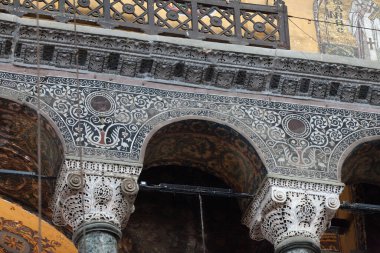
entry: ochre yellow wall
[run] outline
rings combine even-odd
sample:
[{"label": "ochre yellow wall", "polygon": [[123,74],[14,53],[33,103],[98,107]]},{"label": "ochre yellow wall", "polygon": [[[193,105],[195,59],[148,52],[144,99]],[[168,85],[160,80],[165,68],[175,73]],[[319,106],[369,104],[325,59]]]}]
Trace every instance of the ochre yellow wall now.
[{"label": "ochre yellow wall", "polygon": [[[316,29],[315,23],[313,20],[313,6],[314,0],[305,0],[301,1],[297,0],[287,0],[286,4],[288,8],[289,22],[289,31],[291,46],[291,50],[310,52],[315,53],[319,53],[319,48],[317,40]],[[306,18],[311,20],[310,21],[296,18],[293,18],[290,16]]]},{"label": "ochre yellow wall", "polygon": [[305,0],[301,1],[297,0],[284,0],[288,8],[289,22],[289,27],[291,50],[307,52],[328,54],[366,59],[367,60],[380,61],[380,0]]},{"label": "ochre yellow wall", "polygon": [[[20,227],[19,231],[17,228],[14,230],[21,232],[15,234],[25,239],[30,235],[21,229],[25,227],[37,232],[39,226],[38,217],[19,206],[15,204],[2,199],[0,199],[0,219],[3,221],[13,221]],[[75,247],[71,241],[60,232],[47,222],[43,221],[42,220],[41,227],[42,238],[50,241],[48,242],[58,242],[52,244],[56,245],[54,249],[54,253],[76,253],[77,251]],[[0,231],[6,231],[6,227],[0,227]],[[4,226],[5,222],[1,222],[0,226]],[[1,252],[1,245],[0,250]]]},{"label": "ochre yellow wall", "polygon": [[[312,53],[321,53],[360,58],[369,60],[380,61],[380,40],[380,25],[380,0],[284,0],[288,10],[289,20],[290,50]],[[140,5],[133,0],[111,0],[112,9],[110,15],[118,22],[136,22],[136,16],[140,17],[139,23],[147,23],[148,16],[145,12],[147,8],[147,1],[142,1]],[[178,29],[182,31],[194,29],[190,20],[183,12],[191,11],[188,5],[184,10],[178,11],[178,6],[172,3],[168,5],[179,13],[178,20],[168,20],[159,23],[159,18],[155,17],[155,22],[164,28]],[[259,15],[253,15],[251,20],[244,22],[243,36],[251,38],[253,33],[259,39],[269,35],[264,32],[254,31],[253,26],[258,22],[265,23],[267,33],[275,28],[267,22]],[[221,27],[213,25],[207,28],[216,34],[226,33],[234,37],[236,33],[234,25],[234,17],[223,18],[220,11],[214,11],[211,15],[222,18],[222,27],[227,28],[227,33]],[[79,15],[103,15],[103,9],[101,1],[90,0],[90,7],[78,7]],[[239,0],[243,3],[249,3],[258,5],[273,4],[274,0]],[[160,7],[157,2],[154,7],[160,17],[166,20],[167,7]],[[199,19],[205,24],[210,24],[210,15],[205,15]],[[133,7],[134,13],[130,13],[123,8],[128,5]],[[49,0],[45,3],[38,2],[39,8],[45,8],[47,3],[54,0]],[[49,7],[53,7],[54,11],[58,11],[58,0]],[[199,23],[197,29],[201,29],[203,25]],[[368,29],[361,28],[357,29],[358,24]],[[68,10],[70,5],[66,4],[65,8]],[[94,9],[100,13],[94,14]],[[241,21],[247,21],[241,16]],[[27,0],[21,0],[22,4]],[[279,38],[278,33],[274,36]],[[255,13],[247,12],[251,15]]]}]

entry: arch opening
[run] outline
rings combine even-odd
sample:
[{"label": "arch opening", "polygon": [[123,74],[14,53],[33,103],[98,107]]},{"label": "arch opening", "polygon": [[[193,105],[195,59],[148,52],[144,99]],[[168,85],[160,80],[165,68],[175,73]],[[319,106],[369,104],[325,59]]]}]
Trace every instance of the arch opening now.
[{"label": "arch opening", "polygon": [[[266,175],[266,169],[258,154],[250,142],[240,133],[228,126],[216,122],[200,119],[185,119],[164,125],[151,136],[145,150],[144,167],[139,179],[153,185],[163,183],[224,188],[230,188],[237,192],[244,192],[255,193]],[[140,192],[135,203],[136,212],[132,215],[123,237],[121,245],[128,252],[203,252],[201,232],[200,205],[198,197],[193,195],[189,196],[151,192]],[[248,230],[240,222],[243,208],[248,202],[232,199],[209,197],[203,196],[203,205],[205,234],[207,252],[238,252],[242,249],[249,250],[253,252],[273,252],[273,247],[268,241],[258,242],[250,240]],[[155,236],[147,235],[147,231],[152,231]]]},{"label": "arch opening", "polygon": [[358,145],[353,149],[344,161],[341,171],[341,179],[343,183],[350,184],[355,184],[364,183],[369,184],[380,185],[380,140],[374,140],[365,142]]},{"label": "arch opening", "polygon": [[[341,197],[341,200],[350,202],[376,205],[380,205],[380,141],[376,136],[372,136],[372,138],[360,140],[350,151],[342,163],[341,172],[341,180],[346,184],[346,188]],[[378,213],[348,213],[341,210],[337,215],[348,221],[349,226],[345,234],[347,241],[347,245],[355,243],[350,249],[360,251],[376,252],[380,246],[378,239],[380,235],[378,228],[380,224],[380,217]]]},{"label": "arch opening", "polygon": [[[127,227],[123,232],[123,236],[120,245],[123,252],[143,253],[141,252],[199,253],[203,253],[202,238],[202,231],[199,200],[197,195],[186,195],[158,192],[140,191],[135,203],[136,211],[132,215]],[[273,246],[267,241],[255,241],[250,238],[248,229],[240,222],[242,213],[237,200],[233,198],[218,198],[210,196],[203,196],[202,200],[205,240],[206,252],[228,252],[233,253],[248,252],[273,252]],[[198,169],[175,165],[169,166],[164,165],[144,170],[141,174],[139,180],[155,184],[163,182],[171,184],[197,185],[210,187],[227,188],[230,187],[220,179],[204,171]]]},{"label": "arch opening", "polygon": [[260,185],[266,174],[266,170],[264,165],[258,154],[249,142],[239,133],[230,127],[214,122],[195,119],[178,121],[167,125],[158,130],[152,137],[147,145],[144,160],[144,169],[151,169],[158,166],[174,166],[195,168],[215,176],[223,181],[231,188],[236,191],[254,193]]},{"label": "arch opening", "polygon": [[[7,99],[0,98],[0,169],[5,170],[24,172],[32,172],[38,175],[38,157],[37,153],[38,139],[37,135],[38,123],[38,116],[36,110],[29,107]],[[42,175],[54,179],[58,174],[63,162],[64,156],[64,148],[61,137],[56,131],[54,127],[46,118],[41,115],[41,165]],[[0,180],[0,195],[18,203],[27,209],[32,211],[36,211],[38,207],[38,183],[36,177],[28,177],[16,175],[1,175]],[[54,188],[55,180],[43,180],[42,183],[42,212],[45,217],[51,217],[51,212],[48,206],[54,192]]]}]

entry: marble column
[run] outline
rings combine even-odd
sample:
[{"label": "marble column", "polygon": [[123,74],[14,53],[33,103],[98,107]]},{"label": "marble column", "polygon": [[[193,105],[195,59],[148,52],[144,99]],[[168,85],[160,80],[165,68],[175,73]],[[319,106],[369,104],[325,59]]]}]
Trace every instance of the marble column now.
[{"label": "marble column", "polygon": [[243,223],[249,227],[251,239],[260,240],[266,239],[274,245],[275,253],[316,253],[320,252],[320,238],[328,227],[334,215],[340,204],[339,195],[343,189],[343,184],[339,184],[320,182],[308,182],[290,179],[278,178],[269,177],[252,202],[246,212],[243,218]]},{"label": "marble column", "polygon": [[84,253],[118,253],[117,243],[121,236],[121,232],[118,227],[108,223],[102,222],[91,222],[84,225],[77,229],[73,236],[73,241],[77,246],[79,252]]},{"label": "marble column", "polygon": [[65,226],[69,225],[73,230],[73,241],[78,248],[79,253],[117,253],[117,243],[121,236],[121,231],[126,225],[130,215],[134,210],[134,203],[138,190],[137,179],[141,171],[142,166],[134,164],[116,164],[101,162],[87,161],[83,161],[72,159],[67,159],[62,169],[57,183],[54,200],[52,205],[53,213],[53,221],[56,225]]},{"label": "marble column", "polygon": [[276,253],[320,253],[321,251],[319,245],[314,242],[306,237],[300,237],[296,238],[292,238],[284,241],[279,244],[276,249]]}]

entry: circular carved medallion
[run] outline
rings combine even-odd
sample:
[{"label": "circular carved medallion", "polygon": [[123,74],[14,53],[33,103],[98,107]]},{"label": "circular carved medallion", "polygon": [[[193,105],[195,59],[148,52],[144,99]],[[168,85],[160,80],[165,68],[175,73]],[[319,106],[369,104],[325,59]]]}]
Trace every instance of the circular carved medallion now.
[{"label": "circular carved medallion", "polygon": [[299,134],[301,134],[305,132],[306,128],[305,124],[300,120],[296,119],[290,119],[288,122],[288,129],[294,133]]},{"label": "circular carved medallion", "polygon": [[310,125],[308,121],[303,117],[298,115],[293,114],[285,117],[282,124],[285,132],[289,135],[296,138],[303,138],[310,134]]},{"label": "circular carved medallion", "polygon": [[86,99],[86,103],[89,110],[90,111],[94,114],[100,116],[107,116],[111,115],[114,111],[116,106],[115,107],[115,103],[113,99],[109,94],[101,92],[94,92],[89,95]]},{"label": "circular carved medallion", "polygon": [[90,102],[92,108],[97,111],[100,112],[106,112],[110,110],[111,108],[111,104],[109,100],[106,97],[102,96],[96,96],[92,98]]}]

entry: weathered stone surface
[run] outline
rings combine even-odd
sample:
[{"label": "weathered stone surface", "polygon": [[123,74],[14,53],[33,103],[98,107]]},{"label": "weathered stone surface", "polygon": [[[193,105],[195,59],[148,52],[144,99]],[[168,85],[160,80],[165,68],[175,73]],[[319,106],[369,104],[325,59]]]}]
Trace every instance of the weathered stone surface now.
[{"label": "weathered stone surface", "polygon": [[[242,96],[236,92],[234,97],[221,94],[210,94],[206,92],[188,92],[188,90],[170,90],[131,85],[127,83],[136,81],[127,78],[122,82],[110,82],[93,79],[79,79],[71,78],[42,75],[39,83],[43,92],[43,105],[41,109],[56,124],[64,139],[67,155],[78,156],[81,149],[83,157],[92,157],[129,162],[142,163],[147,141],[150,135],[169,122],[194,118],[201,118],[207,121],[219,122],[232,128],[244,135],[259,155],[268,173],[317,179],[337,180],[341,166],[341,158],[352,144],[363,138],[380,135],[378,114],[359,111],[292,103],[274,102],[266,99]],[[36,91],[37,76],[0,72],[1,83],[0,94],[23,101],[33,106],[38,106],[38,95]],[[99,106],[97,101],[102,101],[106,104]]]},{"label": "weathered stone surface", "polygon": [[[285,96],[309,96],[316,99],[338,100],[351,103],[370,103],[378,106],[376,88],[380,79],[380,70],[344,64],[330,63],[306,59],[269,55],[262,55],[257,51],[240,52],[239,47],[229,48],[228,52],[218,49],[205,49],[197,46],[198,42],[193,46],[177,44],[175,40],[169,43],[160,41],[160,37],[152,37],[149,41],[148,37],[138,39],[124,36],[105,36],[91,33],[88,28],[86,32],[78,32],[74,35],[71,31],[66,31],[62,24],[56,23],[56,30],[51,23],[48,28],[43,28],[43,21],[39,30],[41,47],[39,56],[37,56],[37,41],[35,27],[29,26],[25,20],[19,27],[16,22],[0,21],[0,30],[6,31],[0,35],[0,49],[10,42],[15,49],[11,54],[0,54],[0,58],[16,64],[36,65],[40,56],[40,62],[45,68],[54,67],[73,70],[77,69],[100,73],[106,73],[148,79],[166,80],[200,86],[208,85],[227,90],[241,89],[247,92],[256,91],[270,93],[281,93]],[[269,77],[274,74],[281,76],[281,85],[280,90],[269,88]],[[367,84],[370,88],[361,96],[371,98],[365,100],[358,98],[356,94],[359,87]],[[310,93],[303,92],[300,84],[302,79],[310,79]],[[329,92],[335,83],[340,83],[340,96],[330,96]],[[176,67],[179,62],[183,63],[180,74],[176,71]],[[79,51],[78,65],[76,67],[75,51]],[[241,74],[242,70],[247,72],[246,78],[242,78]]]},{"label": "weathered stone surface", "polygon": [[[263,186],[253,200],[243,219],[243,223],[250,228],[250,235],[253,240],[261,240],[265,239],[269,241],[273,244],[277,252],[287,252],[282,250],[287,248],[289,244],[293,246],[299,244],[301,248],[318,248],[320,244],[320,238],[327,228],[331,219],[332,219],[340,204],[339,195],[343,189],[343,184],[339,185],[332,185],[321,183],[304,182],[295,180],[276,178],[269,178]],[[303,240],[313,246],[307,247],[302,246]]]},{"label": "weathered stone surface", "polygon": [[102,223],[111,224],[115,227],[120,230],[125,227],[128,221],[130,214],[134,212],[134,203],[138,190],[137,178],[141,171],[141,167],[134,165],[119,164],[78,160],[66,159],[57,182],[54,199],[52,203],[53,215],[53,222],[59,226],[64,226],[68,225],[76,232],[90,223],[98,222]]}]

